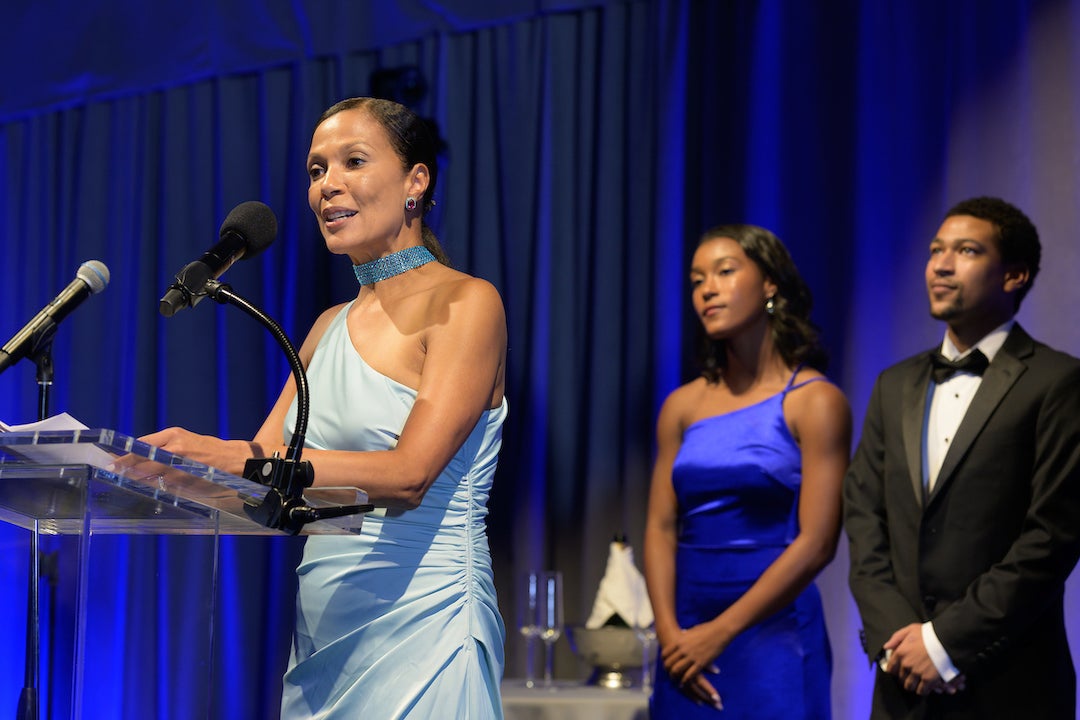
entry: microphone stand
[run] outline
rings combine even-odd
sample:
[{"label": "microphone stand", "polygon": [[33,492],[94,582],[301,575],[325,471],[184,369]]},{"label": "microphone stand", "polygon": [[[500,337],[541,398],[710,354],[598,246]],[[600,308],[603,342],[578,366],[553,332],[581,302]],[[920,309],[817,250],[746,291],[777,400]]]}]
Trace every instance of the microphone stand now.
[{"label": "microphone stand", "polygon": [[43,345],[36,351],[33,357],[37,368],[36,377],[38,388],[38,421],[45,420],[49,414],[50,393],[54,377],[54,367],[52,359],[52,341],[49,337]]},{"label": "microphone stand", "polygon": [[[20,720],[35,720],[39,719],[40,621],[40,584],[44,565],[51,590],[55,590],[58,558],[56,552],[44,553],[40,550],[39,534],[36,527],[31,533],[29,553],[29,580],[28,584],[24,684],[19,697],[16,717]],[[48,418],[50,393],[54,377],[54,366],[52,358],[52,337],[56,326],[52,323],[35,341],[33,357],[36,367],[36,376],[38,387],[38,421]],[[50,622],[49,635],[49,662],[51,670],[54,660],[55,628]],[[50,592],[48,600],[51,620],[54,616],[55,592]],[[52,676],[50,671],[50,688]]]},{"label": "microphone stand", "polygon": [[314,480],[314,472],[309,462],[300,460],[310,411],[310,396],[307,377],[297,351],[280,325],[264,312],[234,292],[230,285],[211,279],[206,284],[205,293],[221,304],[231,304],[241,309],[268,329],[286,354],[297,389],[297,403],[296,424],[284,459],[276,451],[271,458],[252,458],[246,461],[243,473],[244,478],[270,487],[262,502],[245,501],[245,512],[253,519],[269,528],[282,530],[292,535],[298,534],[305,524],[319,520],[369,512],[375,507],[371,504],[336,506],[317,508],[307,505],[303,497],[303,490],[311,486]]}]

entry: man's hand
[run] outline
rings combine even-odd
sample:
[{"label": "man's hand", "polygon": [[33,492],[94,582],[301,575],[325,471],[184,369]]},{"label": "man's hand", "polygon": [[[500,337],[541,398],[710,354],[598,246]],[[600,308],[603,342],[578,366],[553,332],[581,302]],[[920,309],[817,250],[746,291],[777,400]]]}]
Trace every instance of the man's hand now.
[{"label": "man's hand", "polygon": [[962,674],[957,676],[951,681],[947,683],[941,682],[934,687],[933,691],[938,694],[946,694],[953,695],[965,689],[966,685],[966,677]]},{"label": "man's hand", "polygon": [[939,689],[944,692],[948,692],[947,687],[953,683],[945,683],[927,652],[922,639],[921,624],[914,623],[897,630],[882,647],[891,652],[885,671],[895,676],[905,689],[923,696]]}]

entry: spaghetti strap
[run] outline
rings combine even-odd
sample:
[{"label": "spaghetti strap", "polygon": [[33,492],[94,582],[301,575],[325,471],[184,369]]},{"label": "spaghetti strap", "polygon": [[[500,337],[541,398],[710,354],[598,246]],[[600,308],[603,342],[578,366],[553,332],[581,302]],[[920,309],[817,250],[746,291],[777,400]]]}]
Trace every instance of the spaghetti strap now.
[{"label": "spaghetti strap", "polygon": [[815,381],[825,381],[828,379],[821,375],[810,378],[796,384],[795,382],[795,378],[800,371],[804,368],[805,364],[799,364],[794,370],[787,384],[781,393],[785,395],[792,390],[797,389]]}]

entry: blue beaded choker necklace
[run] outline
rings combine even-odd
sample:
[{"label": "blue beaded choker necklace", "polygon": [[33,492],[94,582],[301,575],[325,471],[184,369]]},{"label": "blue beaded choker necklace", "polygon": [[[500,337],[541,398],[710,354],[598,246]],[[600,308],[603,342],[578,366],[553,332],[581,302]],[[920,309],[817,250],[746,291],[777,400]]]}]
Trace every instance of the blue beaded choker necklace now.
[{"label": "blue beaded choker necklace", "polygon": [[360,285],[369,285],[387,279],[436,260],[433,254],[425,247],[421,246],[412,246],[369,262],[353,266],[354,272]]}]

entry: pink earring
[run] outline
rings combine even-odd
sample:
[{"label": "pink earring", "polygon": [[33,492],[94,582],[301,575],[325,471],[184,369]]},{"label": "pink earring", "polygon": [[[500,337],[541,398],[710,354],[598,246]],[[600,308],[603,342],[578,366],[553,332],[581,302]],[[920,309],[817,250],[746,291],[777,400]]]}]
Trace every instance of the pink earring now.
[{"label": "pink earring", "polygon": [[415,209],[417,205],[416,198],[409,196],[405,202],[405,210],[411,211]]}]

